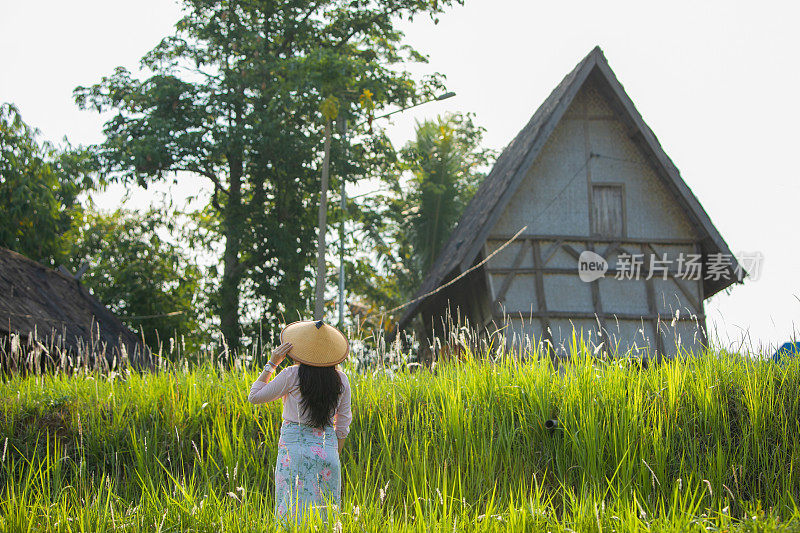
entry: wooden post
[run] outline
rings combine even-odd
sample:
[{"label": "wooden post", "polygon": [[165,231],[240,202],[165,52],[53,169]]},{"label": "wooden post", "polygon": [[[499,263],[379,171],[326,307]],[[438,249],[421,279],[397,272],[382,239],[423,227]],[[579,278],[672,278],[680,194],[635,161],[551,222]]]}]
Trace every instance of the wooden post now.
[{"label": "wooden post", "polygon": [[[345,271],[344,262],[345,230],[344,226],[347,210],[347,203],[345,173],[342,171],[341,180],[340,205],[342,214],[342,218],[339,225],[339,270],[338,303],[338,328],[344,331],[345,309],[345,300],[344,296],[345,288]],[[340,115],[338,122],[345,150],[347,150],[347,139],[346,135],[347,127],[347,119]]]},{"label": "wooden post", "polygon": [[521,263],[523,258],[528,241],[524,240],[520,242],[520,247],[511,267],[511,271],[506,275],[501,286],[496,299],[496,304],[501,304],[505,301],[505,296],[514,278],[516,271]]},{"label": "wooden post", "polygon": [[[666,354],[663,340],[660,329],[660,317],[657,308],[657,302],[654,281],[651,277],[644,280],[649,313],[651,318],[650,321],[654,330],[656,345],[656,349],[657,353],[656,360],[661,361]],[[647,276],[651,276],[650,268],[652,252],[648,252],[648,245],[642,244],[640,248],[647,266]]]},{"label": "wooden post", "polygon": [[541,257],[540,244],[538,240],[532,241],[533,262],[535,270],[536,300],[542,331],[541,339],[545,340],[546,346],[546,352],[551,358],[555,354],[552,335],[550,328],[549,314],[544,289],[544,283],[542,270],[543,266]]},{"label": "wooden post", "polygon": [[[593,308],[600,331],[599,342],[604,342],[605,349],[607,353],[611,353],[610,348],[610,336],[608,331],[599,288],[599,279],[590,282],[591,293]],[[589,241],[587,244],[587,249],[593,252],[595,252],[594,242]],[[603,253],[603,258],[607,261],[608,257]]]},{"label": "wooden post", "polygon": [[[697,309],[698,317],[698,323],[700,327],[700,341],[704,352],[708,347],[708,338],[707,323],[705,314],[704,303],[705,298],[704,293],[703,277],[705,273],[701,267],[698,283],[698,305]],[[697,254],[701,254],[701,265],[705,264],[702,262],[702,250],[699,244],[695,244],[692,251]]]},{"label": "wooden post", "polygon": [[327,203],[327,195],[329,175],[331,136],[331,120],[327,117],[325,127],[324,156],[322,170],[321,191],[318,218],[318,240],[317,267],[315,293],[314,320],[322,320],[324,311],[324,296],[326,268],[325,256],[326,252]]}]

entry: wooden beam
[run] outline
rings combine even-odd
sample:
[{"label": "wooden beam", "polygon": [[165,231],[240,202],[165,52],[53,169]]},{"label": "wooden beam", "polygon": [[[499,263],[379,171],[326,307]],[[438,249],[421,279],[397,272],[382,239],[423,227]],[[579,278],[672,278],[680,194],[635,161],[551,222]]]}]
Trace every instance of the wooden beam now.
[{"label": "wooden beam", "polygon": [[[486,269],[486,271],[495,274],[507,274],[512,272],[516,274],[533,274],[540,271],[546,274],[578,274],[577,264],[575,267],[543,267],[539,269],[535,267],[521,267],[514,269],[507,267],[499,267]],[[628,272],[630,271],[613,268],[609,268],[605,274],[605,278],[608,279],[621,272]],[[668,279],[673,279],[677,273],[675,269],[668,271]]]},{"label": "wooden beam", "polygon": [[512,266],[506,274],[502,284],[498,292],[496,300],[497,304],[504,302],[506,294],[512,282],[518,268],[522,261],[528,244],[527,240],[520,243],[519,250],[512,264]]},{"label": "wooden beam", "polygon": [[[586,319],[595,320],[599,317],[593,312],[561,311],[548,310],[543,313],[525,311],[516,311],[494,314],[494,318],[517,318],[526,319],[541,318],[545,316],[549,319]],[[647,321],[660,320],[666,322],[674,320],[681,322],[693,322],[696,320],[689,316],[682,316],[678,318],[672,315],[656,314],[614,313],[608,311],[604,318],[609,319],[640,321]],[[697,320],[706,318],[701,315],[697,315]]]},{"label": "wooden beam", "polygon": [[[633,238],[627,237],[621,238],[617,236],[595,236],[555,234],[551,235],[545,234],[526,234],[522,233],[515,240],[565,241],[570,242],[583,243],[589,241],[596,243],[611,243],[618,242],[623,245],[659,244],[660,245],[694,245],[699,244],[698,239],[686,239],[670,238],[666,239],[658,238]],[[505,242],[511,239],[513,235],[494,234],[487,237],[487,241],[498,241]]]},{"label": "wooden beam", "polygon": [[679,278],[673,276],[669,276],[669,278],[680,290],[695,313],[700,312],[701,305],[695,297]]},{"label": "wooden beam", "polygon": [[579,115],[572,114],[568,115],[565,115],[564,118],[570,120],[577,120],[600,121],[616,121],[617,117],[614,115],[605,114],[601,115]]},{"label": "wooden beam", "polygon": [[[679,289],[683,294],[695,312],[699,312],[699,305],[695,297],[683,284],[676,276],[669,276],[670,272],[668,269],[667,275],[667,279],[672,281]],[[647,246],[653,254],[657,255],[656,250],[652,246],[648,245]]]},{"label": "wooden beam", "polygon": [[[558,250],[563,243],[563,239],[559,239],[549,247],[542,262],[542,266],[546,265],[552,258]],[[535,240],[532,242],[536,242]]]},{"label": "wooden beam", "polygon": [[571,255],[572,256],[577,260],[579,259],[580,255],[580,253],[573,248],[573,247],[568,244],[562,244],[561,248]]},{"label": "wooden beam", "polygon": [[614,253],[620,246],[621,242],[618,240],[609,244],[605,249],[600,255],[605,259],[608,260],[610,254]]}]

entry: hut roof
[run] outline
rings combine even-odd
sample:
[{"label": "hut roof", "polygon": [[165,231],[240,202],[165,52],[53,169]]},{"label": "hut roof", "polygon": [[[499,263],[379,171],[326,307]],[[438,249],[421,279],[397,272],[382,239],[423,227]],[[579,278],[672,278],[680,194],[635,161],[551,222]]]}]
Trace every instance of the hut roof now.
[{"label": "hut roof", "polygon": [[35,331],[39,339],[54,337],[68,349],[75,349],[80,344],[87,345],[92,341],[104,344],[107,356],[123,342],[129,354],[133,354],[136,346],[141,344],[137,336],[73,278],[5,248],[0,248],[0,333],[17,333],[27,338]]},{"label": "hut roof", "polygon": [[681,177],[677,168],[665,152],[653,132],[644,121],[609,65],[599,45],[593,49],[558,85],[536,111],[528,123],[505,148],[467,206],[458,224],[440,253],[399,322],[399,329],[403,329],[427,298],[417,299],[434,290],[444,282],[469,269],[474,263],[492,227],[534,163],[539,153],[579,90],[589,78],[597,82],[623,120],[631,127],[632,137],[648,154],[659,176],[673,195],[700,236],[704,254],[718,253],[731,255],[728,279],[704,280],[704,294],[706,298],[736,282],[741,282],[747,273],[739,265],[722,237],[697,199]]}]

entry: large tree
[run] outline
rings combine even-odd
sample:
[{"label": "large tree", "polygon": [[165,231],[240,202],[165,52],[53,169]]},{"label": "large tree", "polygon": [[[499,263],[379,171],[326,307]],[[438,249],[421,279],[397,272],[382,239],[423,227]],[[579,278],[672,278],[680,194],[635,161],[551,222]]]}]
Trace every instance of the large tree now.
[{"label": "large tree", "polygon": [[[206,180],[213,185],[212,207],[218,212],[219,232],[224,244],[222,280],[219,293],[222,332],[231,347],[240,345],[240,297],[243,279],[263,306],[262,316],[269,319],[281,313],[292,319],[307,310],[309,266],[315,245],[314,212],[319,192],[319,164],[324,122],[318,106],[331,96],[339,100],[340,111],[356,122],[366,117],[371,106],[359,106],[357,97],[368,93],[375,108],[407,104],[442,88],[439,76],[417,83],[401,68],[404,61],[425,59],[402,42],[403,35],[395,28],[398,20],[420,14],[437,15],[444,7],[463,0],[348,0],[239,1],[184,0],[186,14],[176,26],[176,31],[142,59],[142,67],[153,74],[140,80],[121,67],[94,86],[76,88],[76,101],[83,107],[116,113],[105,125],[106,140],[99,149],[111,177],[144,186],[171,175],[184,180]],[[370,172],[370,159],[352,160],[364,150],[349,150],[349,161],[343,160],[341,147],[334,144],[333,175],[362,176]]]},{"label": "large tree", "polygon": [[0,213],[2,220],[0,227],[0,246],[11,249],[50,266],[65,262],[69,256],[70,242],[65,236],[69,230],[75,217],[80,216],[81,206],[79,199],[81,193],[94,188],[95,183],[92,177],[93,161],[85,151],[68,146],[58,149],[48,142],[40,142],[38,138],[39,132],[25,123],[16,107],[8,103],[0,105]]}]

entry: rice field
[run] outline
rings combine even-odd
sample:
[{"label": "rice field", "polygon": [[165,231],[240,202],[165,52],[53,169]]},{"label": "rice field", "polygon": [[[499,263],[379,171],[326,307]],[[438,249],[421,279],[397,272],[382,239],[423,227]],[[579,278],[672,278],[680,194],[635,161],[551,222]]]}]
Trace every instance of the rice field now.
[{"label": "rice field", "polygon": [[[634,359],[598,360],[584,348],[567,365],[555,370],[548,358],[473,357],[437,364],[433,370],[412,366],[378,367],[368,372],[345,366],[352,383],[354,419],[343,455],[343,500],[337,519],[297,525],[296,530],[337,531],[800,531],[800,362],[778,365],[716,351],[644,368]],[[245,398],[258,372],[207,364],[165,365],[155,373],[80,371],[6,377],[0,384],[0,531],[273,531],[273,478],[281,405],[251,406]],[[559,420],[556,429],[545,428],[549,419]]]}]

